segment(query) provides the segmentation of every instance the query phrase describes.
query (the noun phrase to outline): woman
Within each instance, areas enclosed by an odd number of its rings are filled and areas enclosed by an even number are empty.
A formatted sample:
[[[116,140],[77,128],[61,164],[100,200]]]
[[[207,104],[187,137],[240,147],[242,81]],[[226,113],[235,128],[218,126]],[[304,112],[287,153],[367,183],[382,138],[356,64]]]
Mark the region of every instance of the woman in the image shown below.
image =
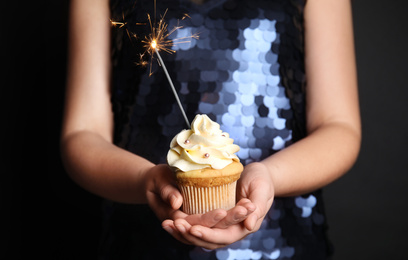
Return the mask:
[[[326,226],[320,189],[343,175],[354,163],[358,155],[361,136],[350,0],[269,1],[160,1],[154,11],[152,1],[126,1],[74,0],[71,5],[70,28],[70,48],[66,103],[62,136],[62,152],[68,174],[82,187],[111,201],[105,205],[107,220],[101,250],[101,258],[125,259],[134,257],[150,259],[237,259],[325,259],[332,253],[325,232]],[[187,12],[191,19],[185,19],[180,34],[200,32],[200,39],[182,47],[173,47],[175,54],[163,56],[178,89],[189,118],[199,113],[206,113],[221,125],[241,147],[240,157],[245,166],[237,187],[237,206],[229,211],[219,209],[203,215],[187,215],[179,210],[183,199],[174,184],[174,178],[164,161],[171,138],[185,127],[160,69],[149,78],[149,70],[133,66],[143,51],[140,42],[148,27],[139,24],[146,21],[146,13],[163,14],[167,7],[166,20],[175,25]],[[124,27],[111,29],[110,18],[123,22]]]

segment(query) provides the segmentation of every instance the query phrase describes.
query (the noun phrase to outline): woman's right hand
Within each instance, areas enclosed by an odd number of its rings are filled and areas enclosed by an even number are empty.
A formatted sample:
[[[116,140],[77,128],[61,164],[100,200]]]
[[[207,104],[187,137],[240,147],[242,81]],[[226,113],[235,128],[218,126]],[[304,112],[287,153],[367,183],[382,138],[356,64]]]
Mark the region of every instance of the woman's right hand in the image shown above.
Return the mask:
[[[154,166],[147,171],[145,175],[146,198],[149,206],[155,213],[158,218],[162,221],[162,220],[170,218],[176,214],[180,214],[178,212],[181,206],[183,201],[182,196],[176,186],[176,182],[174,174],[167,165],[163,164],[159,164]]]
[[[212,226],[216,224],[227,215],[225,210],[220,209],[212,211],[206,214],[188,215],[180,210],[183,200],[182,196],[177,187],[175,175],[166,164],[160,164],[154,166],[147,171],[145,175],[146,198],[149,206],[155,213],[158,218],[162,221],[166,219],[178,219],[180,218],[185,219],[189,222],[197,224],[200,223],[205,226]]]

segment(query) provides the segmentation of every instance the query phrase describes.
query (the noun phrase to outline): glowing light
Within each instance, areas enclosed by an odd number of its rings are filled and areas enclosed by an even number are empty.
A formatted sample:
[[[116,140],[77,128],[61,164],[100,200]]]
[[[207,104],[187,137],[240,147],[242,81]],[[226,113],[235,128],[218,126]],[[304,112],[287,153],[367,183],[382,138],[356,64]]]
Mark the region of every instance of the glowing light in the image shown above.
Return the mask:
[[[156,40],[152,40],[151,45],[152,48],[155,49],[156,49],[157,44]]]
[[[123,22],[112,21],[114,20],[110,19],[111,25],[115,27],[118,26],[120,27],[118,28],[121,28],[127,24]]]

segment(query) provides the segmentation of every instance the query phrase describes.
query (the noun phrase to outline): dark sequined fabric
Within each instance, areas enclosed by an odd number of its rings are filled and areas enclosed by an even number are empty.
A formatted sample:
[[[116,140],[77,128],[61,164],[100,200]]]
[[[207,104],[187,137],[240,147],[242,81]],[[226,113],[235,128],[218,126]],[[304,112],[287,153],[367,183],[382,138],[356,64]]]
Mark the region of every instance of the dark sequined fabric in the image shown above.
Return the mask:
[[[244,164],[260,160],[284,148],[305,136],[305,86],[303,32],[303,0],[197,1],[180,0],[176,1],[157,1],[157,18],[168,9],[165,19],[170,29],[180,23],[183,27],[169,36],[170,40],[199,33],[199,39],[193,39],[189,42],[173,46],[174,54],[161,54],[177,90],[190,121],[197,113],[206,114],[221,125],[222,130],[228,132],[241,148],[238,155]],[[106,225],[100,251],[102,259],[312,259],[327,259],[331,252],[325,233],[326,223],[320,190],[303,196],[284,198],[276,198],[259,231],[225,248],[211,251],[182,244],[175,240],[162,229],[160,223],[147,206],[132,206],[109,202],[105,205],[106,215]],[[140,41],[149,31],[149,26],[140,24],[147,22],[147,12],[154,17],[153,0],[137,1],[111,0],[112,20],[126,22],[124,27],[112,29],[112,60],[113,64],[112,87],[112,103],[115,116],[115,142],[121,147],[157,163],[164,163],[171,139],[186,126],[162,69],[153,61],[153,75],[149,76],[149,68],[135,66],[144,50]],[[181,20],[187,12],[190,18]],[[135,33],[136,38],[128,36]]]

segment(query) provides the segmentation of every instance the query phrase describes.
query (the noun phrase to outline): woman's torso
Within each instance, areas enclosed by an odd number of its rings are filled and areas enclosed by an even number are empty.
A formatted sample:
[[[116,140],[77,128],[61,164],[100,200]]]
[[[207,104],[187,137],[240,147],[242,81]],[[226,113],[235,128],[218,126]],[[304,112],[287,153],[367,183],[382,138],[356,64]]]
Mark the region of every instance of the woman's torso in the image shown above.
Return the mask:
[[[157,20],[166,12],[164,19],[169,25],[169,30],[178,25],[183,26],[169,36],[169,40],[198,34],[200,39],[190,38],[188,42],[173,46],[174,54],[162,53],[163,60],[177,89],[184,108],[190,121],[197,114],[205,114],[219,123],[224,131],[228,132],[241,148],[238,154],[243,164],[258,161],[284,148],[305,136],[305,86],[303,32],[303,12],[304,2],[300,0],[205,1],[199,5],[186,0],[174,1],[157,1],[156,16],[154,10],[154,1],[111,1],[113,21],[124,22],[125,26],[114,26],[112,41],[113,50],[112,101],[115,118],[115,142],[121,147],[157,163],[164,163],[171,139],[186,126],[163,71],[153,59],[151,76],[149,67],[137,66],[145,50],[141,41],[150,31],[146,13]],[[330,250],[325,234],[326,224],[320,191],[298,197],[276,198],[259,231],[228,247],[209,252],[200,248],[184,245],[171,238],[161,227],[160,223],[147,206],[134,206],[108,202],[105,207],[107,217],[104,240],[101,251],[115,259],[176,259],[326,259]]]

